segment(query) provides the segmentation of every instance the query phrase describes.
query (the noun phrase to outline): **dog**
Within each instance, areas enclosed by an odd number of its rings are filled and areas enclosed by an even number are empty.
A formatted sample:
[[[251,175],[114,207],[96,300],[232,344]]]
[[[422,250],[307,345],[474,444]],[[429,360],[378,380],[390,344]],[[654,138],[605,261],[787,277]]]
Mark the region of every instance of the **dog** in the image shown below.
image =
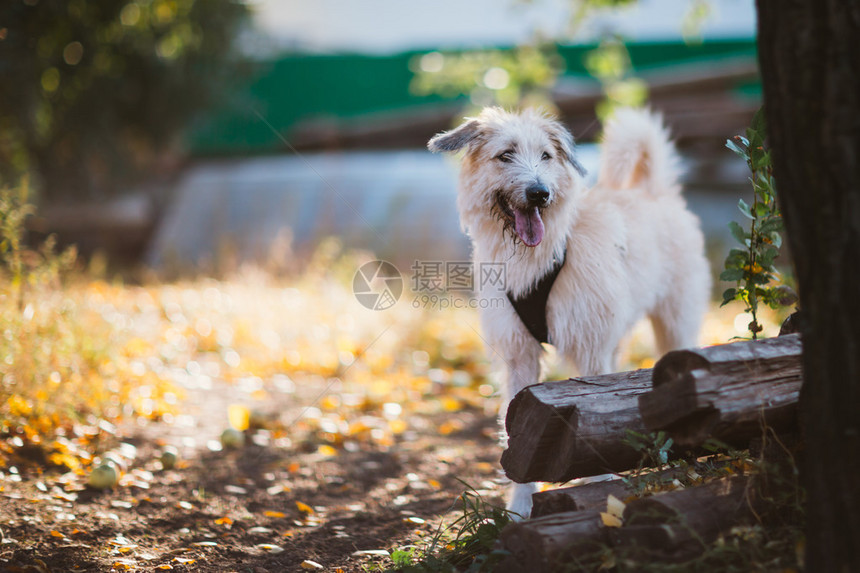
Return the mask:
[[[523,388],[541,381],[542,343],[549,342],[585,376],[610,373],[616,370],[619,343],[636,322],[647,316],[652,321],[658,352],[696,345],[701,321],[710,297],[711,277],[699,221],[687,208],[681,193],[679,158],[660,117],[646,110],[622,108],[604,126],[600,169],[595,187],[587,188],[572,135],[557,119],[536,110],[512,112],[493,107],[428,141],[432,152],[463,152],[457,200],[461,226],[471,239],[475,269],[481,263],[504,264],[507,305],[481,305],[481,328],[490,353],[500,355],[506,369],[505,404]],[[507,509],[523,518],[528,518],[537,484],[512,484]]]

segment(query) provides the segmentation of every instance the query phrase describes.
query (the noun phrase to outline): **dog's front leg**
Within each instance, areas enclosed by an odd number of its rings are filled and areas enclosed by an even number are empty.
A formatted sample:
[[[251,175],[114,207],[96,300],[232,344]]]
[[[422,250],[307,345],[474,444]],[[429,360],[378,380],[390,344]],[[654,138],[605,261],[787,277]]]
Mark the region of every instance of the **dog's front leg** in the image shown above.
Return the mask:
[[[535,340],[528,340],[513,352],[507,354],[506,364],[507,368],[505,401],[501,414],[501,420],[505,442],[506,441],[505,420],[508,404],[518,392],[527,386],[540,382],[541,372],[541,347]],[[514,519],[527,519],[530,515],[532,504],[532,494],[538,491],[537,483],[518,484],[514,482],[509,489],[507,509],[515,514]]]

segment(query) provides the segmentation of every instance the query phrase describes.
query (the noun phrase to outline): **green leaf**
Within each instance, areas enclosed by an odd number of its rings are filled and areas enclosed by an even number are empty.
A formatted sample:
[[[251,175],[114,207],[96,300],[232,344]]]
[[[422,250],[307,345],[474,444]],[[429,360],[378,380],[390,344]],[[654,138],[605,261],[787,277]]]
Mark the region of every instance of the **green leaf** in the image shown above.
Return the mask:
[[[743,244],[747,244],[747,240],[749,239],[749,236],[740,225],[740,224],[735,221],[731,221],[728,225],[730,231],[732,235],[739,243]]]
[[[761,267],[772,272],[773,268],[773,262],[778,254],[778,250],[774,249],[768,249],[761,254],[759,258],[759,263]]]
[[[766,235],[772,232],[778,232],[783,230],[783,220],[779,217],[771,217],[766,219],[765,219],[759,227],[758,230],[762,235]]]
[[[736,268],[730,268],[732,269],[727,269],[722,272],[719,277],[721,281],[732,282],[736,282],[744,279],[744,270]]]
[[[738,206],[741,213],[745,216],[750,219],[754,218],[751,212],[751,208],[743,199],[739,199]]]
[[[723,301],[721,305],[724,306],[730,302],[734,301],[737,295],[737,289],[733,288],[730,288],[723,292]]]
[[[726,147],[741,157],[747,160],[747,152],[745,148],[740,146],[734,139],[728,139],[726,142]]]
[[[476,536],[482,545],[487,548],[491,548],[494,544],[499,534],[499,529],[494,524],[484,523],[477,530]]]
[[[760,134],[764,137],[766,133],[766,118],[764,108],[762,105],[755,113],[751,121],[750,128]]]
[[[753,163],[753,169],[761,169],[765,168],[771,164],[770,151],[764,150],[756,159]]]

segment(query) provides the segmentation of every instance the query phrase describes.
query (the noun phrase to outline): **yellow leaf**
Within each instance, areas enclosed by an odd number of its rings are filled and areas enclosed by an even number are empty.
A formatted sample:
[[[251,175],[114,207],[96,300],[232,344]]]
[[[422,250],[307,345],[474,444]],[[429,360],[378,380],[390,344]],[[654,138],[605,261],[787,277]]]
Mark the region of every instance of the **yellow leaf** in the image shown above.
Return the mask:
[[[15,394],[8,398],[7,403],[11,416],[27,416],[31,413],[32,409],[25,399],[19,395]]]
[[[615,516],[605,512],[601,512],[600,515],[604,526],[609,527],[622,527],[622,522],[619,518]]]
[[[266,517],[275,518],[281,518],[286,517],[286,514],[282,512],[276,511],[267,510],[263,512]]]
[[[214,520],[216,525],[232,525],[233,521],[229,516],[223,516],[225,517],[218,518]]]
[[[178,563],[181,564],[193,564],[196,560],[194,559],[178,557],[174,557],[173,561]]]
[[[173,568],[171,565],[167,564],[161,564],[163,565],[156,566],[155,569],[160,570],[172,570]]]
[[[331,457],[337,455],[337,450],[331,446],[326,444],[319,446],[318,452],[325,456]]]
[[[441,424],[438,429],[438,432],[443,435],[448,435],[456,431],[461,430],[463,426],[461,422],[457,421],[448,421]]]
[[[442,405],[444,409],[449,412],[455,412],[460,410],[462,406],[460,401],[454,398],[450,397],[443,397],[442,400]]]
[[[243,431],[249,428],[250,412],[248,407],[241,405],[233,404],[228,407],[228,420],[231,427],[239,431]]]
[[[53,529],[50,533],[51,536],[54,537],[61,538],[65,538],[66,536],[62,533],[58,531],[54,530]]]
[[[314,513],[314,509],[310,506],[306,504],[299,501],[295,501],[296,505],[299,510],[300,511],[307,514],[312,514]]]
[[[392,433],[396,435],[402,434],[404,432],[408,429],[408,425],[406,421],[399,419],[394,419],[389,422],[389,428]]]
[[[623,519],[623,514],[625,507],[625,503],[619,499],[614,496],[610,494],[607,499],[607,513],[613,516],[618,518],[619,520]]]
[[[284,552],[283,548],[277,545],[271,544],[259,544],[254,547],[260,550],[265,551],[272,554],[276,554]]]

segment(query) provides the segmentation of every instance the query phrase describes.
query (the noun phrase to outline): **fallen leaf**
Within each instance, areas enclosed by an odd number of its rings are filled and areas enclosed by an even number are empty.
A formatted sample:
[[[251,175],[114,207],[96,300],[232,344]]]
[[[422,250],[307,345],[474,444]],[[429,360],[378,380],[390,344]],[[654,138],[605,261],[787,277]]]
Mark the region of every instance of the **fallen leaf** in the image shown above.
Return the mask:
[[[218,518],[214,520],[215,524],[220,525],[225,525],[229,526],[232,525],[233,521],[229,516],[223,516],[225,517]]]
[[[233,404],[228,407],[228,420],[231,427],[241,432],[249,428],[250,412],[248,407],[241,405]]]
[[[260,535],[270,535],[274,531],[270,528],[259,526],[255,526],[247,530],[247,534]]]
[[[305,560],[300,563],[301,568],[308,570],[321,570],[325,568],[320,564],[310,560]]]
[[[621,520],[623,519],[623,514],[625,507],[625,503],[619,499],[614,496],[610,494],[607,499],[607,513]]]
[[[287,517],[285,513],[278,511],[265,510],[263,514],[267,517],[274,518],[282,518]],[[302,508],[300,505],[299,509],[302,510]],[[301,503],[297,502],[297,505]],[[312,508],[310,511],[313,512]],[[300,504],[303,505],[305,504]]]
[[[360,550],[352,553],[351,555],[356,557],[363,556],[371,556],[390,557],[390,553],[386,550]]]
[[[600,515],[604,526],[609,527],[621,527],[623,523],[619,518],[609,513],[601,512]]]
[[[262,551],[265,551],[271,554],[276,554],[284,552],[283,548],[277,545],[271,544],[259,544],[254,547]]]
[[[50,534],[52,537],[61,538],[65,538],[66,536],[62,533],[58,531],[54,530],[53,529],[50,533]]]
[[[324,444],[318,447],[318,453],[327,457],[333,457],[337,455],[337,450],[331,446],[326,444]]]
[[[314,513],[314,509],[308,505],[299,501],[295,501],[296,505],[299,511],[300,511],[307,514],[312,514]]]

